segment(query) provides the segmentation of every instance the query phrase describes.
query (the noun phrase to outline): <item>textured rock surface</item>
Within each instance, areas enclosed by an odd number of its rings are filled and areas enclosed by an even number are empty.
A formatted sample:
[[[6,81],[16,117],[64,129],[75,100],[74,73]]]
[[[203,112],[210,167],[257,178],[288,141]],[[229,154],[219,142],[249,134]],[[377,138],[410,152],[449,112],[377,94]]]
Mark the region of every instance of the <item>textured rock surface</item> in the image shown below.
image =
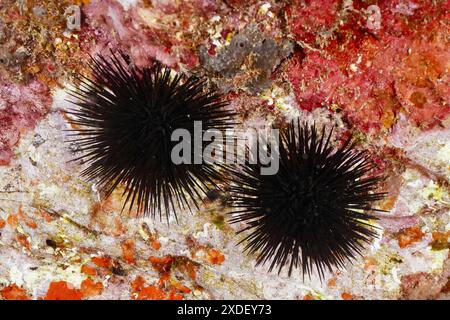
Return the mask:
[[[206,69],[209,78],[213,78],[217,85],[223,92],[227,92],[231,90],[246,90],[253,94],[258,93],[269,87],[271,83],[269,79],[272,73],[280,63],[284,59],[292,53],[293,49],[293,44],[287,41],[278,45],[273,39],[264,36],[256,25],[251,25],[232,37],[229,45],[211,57],[205,47],[200,47],[200,59],[202,67]]]
[[[449,64],[449,1],[401,0],[378,1],[324,0],[305,1],[121,0],[79,0],[75,1],[34,1],[21,6],[15,1],[2,1],[0,5],[0,297],[4,299],[309,299],[450,299],[450,207],[449,184],[450,175]],[[210,84],[223,90],[246,126],[276,123],[298,116],[321,124],[336,125],[338,137],[355,134],[361,148],[367,148],[388,178],[383,188],[390,194],[380,205],[385,211],[377,222],[380,237],[353,264],[327,275],[322,283],[316,275],[306,280],[298,273],[290,277],[269,273],[265,267],[255,268],[253,258],[243,254],[234,231],[240,226],[229,226],[225,220],[228,209],[222,203],[223,193],[214,201],[207,199],[205,205],[196,213],[178,212],[179,222],[166,223],[136,216],[136,212],[121,213],[122,204],[119,190],[108,199],[102,199],[94,185],[79,178],[80,165],[68,161],[80,153],[76,143],[65,143],[67,95],[63,89],[70,82],[73,72],[89,73],[86,63],[90,54],[105,53],[118,48],[129,53],[135,64],[143,66],[156,59],[181,71],[206,77]],[[79,5],[83,14],[80,30],[67,30],[64,12],[68,5]]]

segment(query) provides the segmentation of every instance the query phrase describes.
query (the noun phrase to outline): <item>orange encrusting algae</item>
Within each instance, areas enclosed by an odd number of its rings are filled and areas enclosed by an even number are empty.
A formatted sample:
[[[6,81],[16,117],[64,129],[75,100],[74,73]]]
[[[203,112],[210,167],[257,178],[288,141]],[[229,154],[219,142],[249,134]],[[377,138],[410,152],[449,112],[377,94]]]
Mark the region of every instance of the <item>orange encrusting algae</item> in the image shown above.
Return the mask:
[[[14,283],[2,289],[0,292],[1,297],[6,300],[30,300],[31,298],[23,288],[18,286]]]
[[[149,285],[151,286],[144,287],[139,291],[136,300],[163,300],[167,298],[167,296],[165,292],[161,289],[153,285]]]
[[[139,275],[131,284],[131,295],[133,299],[138,300],[180,300],[184,298],[184,294],[190,293],[191,289],[181,283],[176,279],[171,277],[171,273],[172,267],[176,264],[178,269],[190,277],[193,276],[195,280],[195,272],[188,272],[189,268],[190,262],[186,257],[169,256],[161,257],[150,256],[148,260],[151,262],[153,268],[159,272],[160,278],[157,284],[146,286],[145,280]]]
[[[51,282],[44,300],[82,300],[82,293],[79,289],[75,289],[72,285],[64,281],[59,281],[55,282]]]
[[[145,280],[139,275],[131,284],[132,298],[136,300],[166,300],[166,293],[161,289],[153,285],[145,286]]]
[[[354,297],[350,294],[345,292],[341,294],[342,299],[345,300],[353,300]]]
[[[152,242],[151,240],[151,245],[154,250],[159,250],[161,247],[161,243],[157,240],[153,240]]]
[[[418,242],[423,238],[424,234],[419,227],[411,227],[403,229],[397,234],[398,243],[400,247],[400,248],[404,248],[414,243]]]
[[[12,214],[8,216],[7,221],[7,222],[11,227],[16,228],[18,225],[18,218],[16,214]]]
[[[17,234],[14,238],[21,246],[28,250],[31,250],[31,246],[28,240],[27,236],[26,236],[22,234]]]
[[[132,239],[128,239],[122,243],[122,250],[123,254],[122,254],[125,261],[130,264],[135,264],[135,243]]]
[[[329,288],[330,287],[331,288],[336,286],[336,278],[331,278],[328,282],[327,284]]]
[[[170,256],[168,256],[160,257],[150,256],[148,260],[150,261],[154,269],[160,272],[167,272],[170,270],[171,266],[174,261],[174,257]]]
[[[81,268],[81,272],[87,275],[94,276],[98,275],[97,274],[97,271],[92,267],[89,266],[85,264]]]
[[[225,259],[225,256],[217,250],[215,249],[209,249],[207,252],[208,256],[207,257],[208,261],[212,264],[222,264]]]
[[[100,282],[94,282],[93,280],[89,279],[85,279],[81,284],[81,291],[83,298],[87,298],[96,296],[100,295],[103,291],[103,284]]]
[[[196,273],[198,268],[198,264],[186,257],[182,256],[168,256],[160,257],[150,256],[148,260],[152,263],[152,267],[156,270],[160,272],[162,279],[160,280],[164,281],[170,274],[171,269],[172,265],[176,264],[178,270],[189,277],[192,281],[196,279]]]
[[[99,267],[108,268],[111,266],[111,258],[106,256],[102,257],[100,257],[96,256],[98,257],[93,257],[91,260],[93,263]]]

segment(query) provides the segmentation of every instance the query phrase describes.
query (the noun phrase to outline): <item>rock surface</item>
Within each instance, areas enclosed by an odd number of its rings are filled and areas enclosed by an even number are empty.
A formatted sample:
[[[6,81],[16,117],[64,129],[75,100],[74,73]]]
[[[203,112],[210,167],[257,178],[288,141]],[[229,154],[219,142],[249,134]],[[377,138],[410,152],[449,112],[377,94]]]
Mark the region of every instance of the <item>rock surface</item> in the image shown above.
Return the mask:
[[[449,2],[443,0],[369,1],[333,0],[296,1],[122,0],[34,1],[30,4],[7,0],[0,3],[0,298],[7,299],[415,299],[450,299],[450,189],[449,23]],[[75,72],[89,75],[88,56],[120,49],[131,56],[137,66],[147,66],[155,59],[181,72],[205,77],[209,84],[222,90],[246,127],[277,123],[299,116],[319,124],[336,125],[338,138],[353,133],[362,147],[370,151],[379,168],[388,178],[382,188],[389,194],[379,205],[385,211],[375,223],[379,228],[379,236],[354,263],[327,275],[322,282],[315,274],[309,279],[296,272],[290,279],[286,274],[267,273],[267,267],[255,267],[254,258],[243,254],[235,233],[239,227],[226,224],[227,207],[220,201],[225,195],[219,194],[194,213],[178,212],[179,221],[166,222],[136,216],[136,212],[121,212],[122,202],[120,189],[107,200],[98,194],[94,184],[83,181],[79,175],[81,165],[68,161],[80,153],[77,143],[67,143],[66,86],[77,83],[72,77]],[[79,29],[68,29],[66,9],[72,5],[79,6],[83,17]]]

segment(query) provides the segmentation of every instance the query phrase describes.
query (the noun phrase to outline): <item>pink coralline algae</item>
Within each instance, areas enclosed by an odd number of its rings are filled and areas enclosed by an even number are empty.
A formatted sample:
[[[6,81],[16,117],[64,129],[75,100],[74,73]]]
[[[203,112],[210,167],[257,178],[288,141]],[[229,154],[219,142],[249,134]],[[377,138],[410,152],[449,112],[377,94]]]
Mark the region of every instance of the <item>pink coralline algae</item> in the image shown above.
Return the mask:
[[[84,36],[91,39],[95,39],[96,45],[91,51],[92,54],[119,49],[129,51],[135,64],[139,66],[148,64],[154,59],[158,60],[169,66],[175,65],[175,60],[170,53],[170,43],[166,41],[158,42],[159,37],[157,31],[143,26],[141,17],[134,11],[126,11],[120,3],[108,0],[100,2],[93,2],[84,7],[84,11],[86,22],[86,32]]]
[[[22,85],[4,82],[0,86],[0,165],[5,165],[9,164],[13,156],[13,152],[12,148],[16,145],[19,140],[21,134],[35,127],[36,123],[45,115],[52,101],[48,87],[38,81],[34,81],[26,85]]]

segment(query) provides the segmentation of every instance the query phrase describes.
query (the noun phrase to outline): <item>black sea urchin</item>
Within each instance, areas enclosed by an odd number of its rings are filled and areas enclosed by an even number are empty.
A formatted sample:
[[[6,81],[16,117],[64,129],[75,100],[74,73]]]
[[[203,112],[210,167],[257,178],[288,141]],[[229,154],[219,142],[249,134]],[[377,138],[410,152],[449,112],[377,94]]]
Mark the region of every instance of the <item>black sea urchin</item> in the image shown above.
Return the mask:
[[[220,166],[205,162],[200,164],[188,163],[174,164],[171,160],[171,150],[179,141],[171,141],[172,132],[176,129],[185,129],[194,137],[194,121],[200,121],[204,132],[209,129],[224,130],[232,126],[233,113],[224,108],[227,103],[220,100],[220,96],[214,91],[205,92],[203,81],[196,78],[179,75],[172,77],[170,68],[164,68],[157,64],[152,68],[139,68],[132,66],[127,56],[122,53],[106,58],[102,56],[93,59],[91,66],[93,78],[79,77],[81,84],[80,88],[70,92],[77,100],[73,102],[78,107],[67,111],[73,117],[72,124],[76,126],[73,135],[84,153],[79,159],[88,165],[81,173],[91,181],[96,181],[101,191],[108,197],[119,184],[124,184],[125,206],[128,202],[130,210],[136,205],[138,212],[154,215],[158,212],[165,211],[167,218],[170,208],[190,206],[192,202],[198,207],[198,202],[211,185],[215,187],[215,181],[224,179]],[[191,159],[199,149],[191,148]],[[188,196],[194,201],[188,202]]]
[[[251,254],[257,253],[257,265],[264,264],[270,260],[270,271],[276,267],[279,273],[288,264],[290,276],[294,268],[301,267],[303,275],[312,273],[314,265],[322,278],[325,270],[343,266],[345,261],[352,259],[361,252],[364,243],[368,243],[377,234],[368,221],[374,217],[370,214],[373,202],[382,198],[384,194],[375,192],[378,182],[383,178],[366,176],[374,167],[365,151],[356,151],[350,137],[340,148],[335,149],[330,145],[331,129],[327,136],[324,127],[320,135],[315,127],[292,122],[280,131],[279,156],[279,171],[274,175],[260,175],[261,164],[246,164],[242,170],[235,173],[234,183],[230,190],[233,207],[231,222],[243,222],[247,225],[240,232],[249,232],[241,242],[246,242],[245,251]]]

